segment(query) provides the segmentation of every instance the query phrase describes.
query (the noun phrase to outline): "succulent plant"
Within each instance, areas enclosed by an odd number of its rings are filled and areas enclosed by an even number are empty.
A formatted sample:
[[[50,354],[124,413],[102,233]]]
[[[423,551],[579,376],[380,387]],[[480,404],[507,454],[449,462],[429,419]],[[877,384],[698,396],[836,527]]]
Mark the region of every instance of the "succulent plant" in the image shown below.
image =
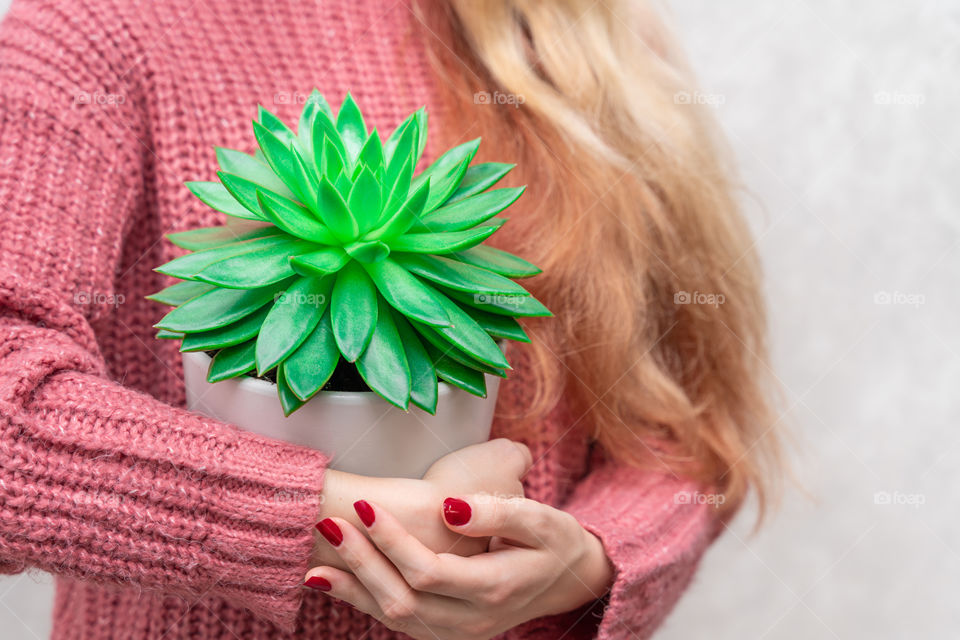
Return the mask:
[[[369,132],[356,102],[348,93],[336,115],[316,89],[304,104],[296,133],[261,105],[253,127],[259,148],[254,155],[218,147],[219,182],[187,182],[188,189],[207,205],[231,217],[225,225],[168,234],[173,244],[191,251],[156,269],[182,281],[148,297],[174,307],[157,325],[160,338],[182,339],[181,351],[215,351],[207,379],[215,382],[256,372],[260,377],[273,372],[283,410],[288,415],[323,388],[341,361],[353,363],[368,388],[404,410],[411,403],[433,414],[436,410],[439,379],[479,396],[486,396],[484,373],[505,376],[509,366],[498,340],[530,341],[516,318],[552,314],[513,279],[537,275],[541,270],[515,255],[481,244],[506,221],[495,216],[519,198],[524,188],[489,189],[514,167],[499,163],[471,163],[480,143],[479,138],[452,148],[415,176],[427,135],[427,117],[423,108],[409,116],[383,141],[376,130]]]

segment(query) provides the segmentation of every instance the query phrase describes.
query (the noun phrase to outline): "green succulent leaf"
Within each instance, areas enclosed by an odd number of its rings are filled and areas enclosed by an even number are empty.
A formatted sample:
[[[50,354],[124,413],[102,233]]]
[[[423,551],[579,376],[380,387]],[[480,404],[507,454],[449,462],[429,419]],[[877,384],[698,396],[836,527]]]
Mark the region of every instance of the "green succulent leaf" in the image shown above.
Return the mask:
[[[263,251],[270,251],[278,247],[292,246],[297,240],[285,234],[232,243],[184,255],[154,269],[163,274],[182,279],[192,279],[200,272],[214,263],[243,254],[256,254]]]
[[[288,198],[293,198],[294,194],[290,190],[265,161],[239,151],[218,147],[216,151],[220,172],[237,177]]]
[[[277,373],[277,384],[278,394],[285,417],[290,415],[304,404],[304,401],[294,394],[286,379],[283,367],[280,367]]]
[[[331,122],[333,117],[332,109],[324,97],[318,90],[314,89],[308,97],[301,114],[297,129],[297,137],[302,148],[307,153],[306,158],[315,158],[315,152],[313,134],[316,119],[322,112]],[[320,168],[320,162],[315,160],[315,166]]]
[[[364,233],[374,225],[379,218],[381,203],[380,185],[374,172],[368,167],[364,167],[354,183],[348,198],[349,208],[356,223],[359,235]]]
[[[411,174],[413,167],[417,161],[415,153],[418,140],[418,127],[416,121],[411,118],[406,121],[392,145],[391,152],[384,176],[384,184],[388,191],[392,191],[397,183],[405,165],[409,165]],[[409,185],[409,176],[405,182]]]
[[[340,354],[333,333],[329,305],[319,322],[310,335],[281,365],[289,389],[300,399],[306,401],[322,388],[333,373],[340,359]]]
[[[299,143],[297,136],[292,132],[286,124],[262,105],[258,105],[258,119],[254,122],[273,134],[285,147],[291,147]]]
[[[195,229],[187,231],[171,233],[166,235],[167,239],[176,246],[192,251],[197,251],[262,237],[278,235],[278,230],[272,226],[255,226],[245,223],[233,224]]]
[[[240,202],[250,215],[243,219],[267,221],[266,217],[261,209],[257,194],[258,192],[270,192],[281,198],[286,196],[268,189],[262,185],[242,177],[226,173],[221,171],[217,174],[224,186],[235,199]]]
[[[190,281],[185,281],[169,286],[154,294],[145,297],[149,299],[168,306],[178,306],[183,304],[189,300],[209,291],[213,289],[213,285],[200,282]]]
[[[208,368],[207,381],[213,383],[241,376],[255,369],[255,339],[243,343],[225,348],[217,352]]]
[[[376,288],[364,269],[358,262],[351,259],[337,274],[331,298],[332,323],[337,344],[345,360],[355,362],[367,347],[376,326],[378,311],[378,298]]]
[[[542,303],[531,295],[515,295],[485,294],[470,293],[439,286],[436,288],[444,295],[454,301],[494,314],[515,317],[548,317],[553,315]]]
[[[195,196],[207,205],[216,210],[231,216],[244,219],[258,219],[258,216],[251,212],[233,197],[221,182],[186,182],[186,186]]]
[[[262,374],[272,369],[300,346],[313,331],[329,303],[332,277],[315,277],[313,278],[300,278],[278,295],[276,301],[265,318],[257,339],[256,360],[258,373]]]
[[[433,361],[438,377],[448,383],[464,390],[478,397],[485,398],[487,394],[486,382],[484,373],[468,367],[446,356],[442,352],[431,345],[427,344],[425,346]]]
[[[320,183],[318,197],[318,212],[321,219],[339,241],[344,243],[352,241],[358,236],[359,230],[357,223],[339,190],[324,177]]]
[[[513,278],[523,278],[535,276],[541,273],[540,269],[534,265],[512,254],[489,246],[481,245],[454,254],[450,257],[465,263],[488,270],[503,276]]]
[[[380,217],[377,222],[378,227],[394,216],[407,201],[410,195],[410,182],[413,171],[413,161],[408,158],[401,167],[398,175],[395,180],[389,182],[385,181],[384,187],[387,192],[384,205],[381,209]],[[424,196],[424,205],[426,202],[426,193]],[[428,180],[425,184],[429,189]]]
[[[320,165],[321,171],[321,175],[332,181],[343,172],[346,164],[342,149],[332,142],[330,138],[325,137],[322,142],[322,153]]]
[[[394,176],[405,161],[410,158],[414,165],[418,162],[423,149],[422,139],[425,145],[426,132],[425,128],[426,120],[425,109],[421,109],[407,117],[390,135],[384,145],[384,155],[388,168],[388,175],[392,169]]]
[[[233,323],[251,314],[270,302],[276,292],[284,286],[285,282],[276,285],[250,290],[245,290],[218,288],[196,297],[169,312],[155,327],[172,331],[188,333],[206,331],[223,327]]]
[[[498,163],[478,163],[468,167],[460,184],[450,197],[443,204],[448,205],[482,192],[500,180],[517,165],[512,164]]]
[[[405,233],[417,220],[424,208],[431,189],[430,183],[428,180],[409,196],[401,208],[380,227],[365,237],[369,239],[388,239]]]
[[[525,187],[506,189],[499,189],[479,194],[439,208],[423,215],[413,229],[434,232],[454,232],[466,230],[489,220],[515,202],[524,192]]]
[[[434,184],[426,206],[428,211],[447,200],[461,182],[469,164],[476,153],[481,139],[476,139],[453,148],[442,155],[431,165],[414,179],[412,188],[415,189],[428,179]]]
[[[237,255],[215,262],[194,275],[196,279],[223,287],[238,289],[251,289],[268,286],[289,278],[295,274],[290,262],[290,256],[309,251],[314,245],[301,239],[280,243],[273,247]]]
[[[378,297],[378,307],[376,325],[368,346],[356,361],[357,369],[370,388],[391,403],[405,410],[409,407],[411,388],[411,375],[406,356],[405,348],[386,302]]]
[[[389,258],[379,262],[362,265],[385,300],[395,309],[404,315],[431,326],[450,326],[450,320],[444,308],[436,298],[436,292],[395,262]]]
[[[382,144],[376,128],[374,128],[368,137],[359,154],[358,163],[375,173],[381,170],[384,165],[384,157]]]
[[[336,125],[346,152],[347,159],[353,164],[357,158],[367,137],[367,131],[363,116],[352,96],[348,93],[339,110]]]
[[[431,414],[435,414],[438,400],[438,381],[434,364],[417,333],[406,319],[398,312],[392,311],[392,317],[403,345],[411,376],[410,402]]]
[[[291,265],[296,272],[305,276],[320,276],[334,273],[339,270],[349,261],[350,257],[344,250],[339,247],[332,246],[291,258]]]
[[[322,244],[336,245],[337,240],[329,229],[317,220],[310,210],[291,200],[270,193],[257,190],[256,195],[265,217],[277,227],[294,236]]]
[[[156,333],[155,337],[158,339],[183,339],[184,334],[176,332],[173,332],[161,329]]]
[[[309,205],[316,205],[317,199],[316,187],[296,144],[292,143],[296,138],[289,129],[285,129],[291,139],[286,143],[273,132],[258,122],[254,122],[254,132],[261,149],[270,166],[292,192],[303,202]]]
[[[393,259],[400,265],[417,275],[450,288],[471,293],[528,296],[528,292],[518,284],[504,277],[484,269],[443,257],[409,253],[393,253]]]
[[[527,343],[532,342],[516,318],[492,313],[464,304],[459,304],[460,308],[482,327],[491,337],[501,339],[508,339]]]
[[[409,233],[391,240],[389,244],[391,251],[431,254],[444,254],[462,250],[478,245],[495,232],[499,227],[480,227],[463,231],[441,233]]]
[[[216,350],[242,343],[255,337],[258,333],[265,318],[270,310],[269,306],[265,306],[257,311],[225,327],[209,331],[188,334],[184,337],[180,352],[205,351]]]
[[[378,262],[386,258],[390,252],[388,245],[378,241],[359,241],[346,246],[345,251],[352,257],[362,263]]]
[[[436,299],[443,307],[451,322],[451,326],[432,328],[450,343],[463,351],[472,358],[497,369],[510,369],[509,364],[500,348],[485,330],[456,304],[436,291]]]
[[[501,377],[506,377],[506,369],[491,366],[473,357],[447,340],[434,329],[425,325],[413,322],[415,328],[425,344],[431,344],[439,350],[446,356],[460,363],[473,369]]]

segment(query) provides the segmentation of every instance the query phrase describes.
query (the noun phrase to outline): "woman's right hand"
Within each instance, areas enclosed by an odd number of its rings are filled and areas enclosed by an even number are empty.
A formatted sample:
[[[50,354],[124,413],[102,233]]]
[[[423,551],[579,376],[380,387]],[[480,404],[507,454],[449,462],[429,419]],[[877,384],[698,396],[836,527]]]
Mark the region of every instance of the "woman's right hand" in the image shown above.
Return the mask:
[[[442,521],[437,507],[447,496],[483,493],[499,496],[523,496],[521,479],[532,464],[532,456],[525,445],[501,438],[453,451],[435,462],[421,479],[367,477],[328,469],[325,475],[319,519],[334,516],[349,520],[363,532],[352,503],[358,500],[371,500],[388,508],[400,520],[404,527],[432,551],[471,555],[485,551],[489,539],[464,537],[452,532]],[[325,542],[316,546],[311,566],[323,565],[346,569],[338,555]]]

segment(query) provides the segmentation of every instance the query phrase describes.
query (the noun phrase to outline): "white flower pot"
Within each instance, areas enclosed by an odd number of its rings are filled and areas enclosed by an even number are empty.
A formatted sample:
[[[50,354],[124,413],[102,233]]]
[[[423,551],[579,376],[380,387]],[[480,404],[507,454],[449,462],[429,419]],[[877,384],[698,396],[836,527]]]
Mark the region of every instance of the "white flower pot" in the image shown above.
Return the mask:
[[[410,411],[404,411],[390,404],[372,392],[345,392],[321,391],[289,417],[284,417],[275,384],[248,375],[211,384],[205,379],[211,358],[204,352],[182,353],[188,408],[255,433],[322,451],[332,457],[330,468],[368,476],[420,478],[434,461],[454,450],[485,441],[489,438],[500,378],[486,375],[488,398],[479,398],[443,382],[439,383],[439,398],[436,415],[431,415],[411,405]]]

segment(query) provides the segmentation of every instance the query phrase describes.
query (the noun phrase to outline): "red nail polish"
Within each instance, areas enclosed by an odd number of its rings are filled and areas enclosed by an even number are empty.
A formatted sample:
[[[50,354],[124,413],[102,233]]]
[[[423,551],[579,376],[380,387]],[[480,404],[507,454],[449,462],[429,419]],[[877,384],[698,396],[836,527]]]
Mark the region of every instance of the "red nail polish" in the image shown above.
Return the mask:
[[[339,546],[343,540],[343,535],[341,530],[337,524],[330,518],[326,518],[316,524],[316,527],[328,542],[335,547]]]
[[[373,509],[369,503],[364,500],[357,500],[353,505],[358,516],[365,526],[369,527],[375,523],[375,514]]]
[[[304,582],[304,586],[321,591],[326,592],[332,589],[331,583],[325,578],[318,576],[312,576]]]
[[[444,517],[449,524],[456,526],[461,526],[467,524],[471,517],[471,509],[468,503],[462,500],[455,498],[448,498],[444,500],[443,507]]]

